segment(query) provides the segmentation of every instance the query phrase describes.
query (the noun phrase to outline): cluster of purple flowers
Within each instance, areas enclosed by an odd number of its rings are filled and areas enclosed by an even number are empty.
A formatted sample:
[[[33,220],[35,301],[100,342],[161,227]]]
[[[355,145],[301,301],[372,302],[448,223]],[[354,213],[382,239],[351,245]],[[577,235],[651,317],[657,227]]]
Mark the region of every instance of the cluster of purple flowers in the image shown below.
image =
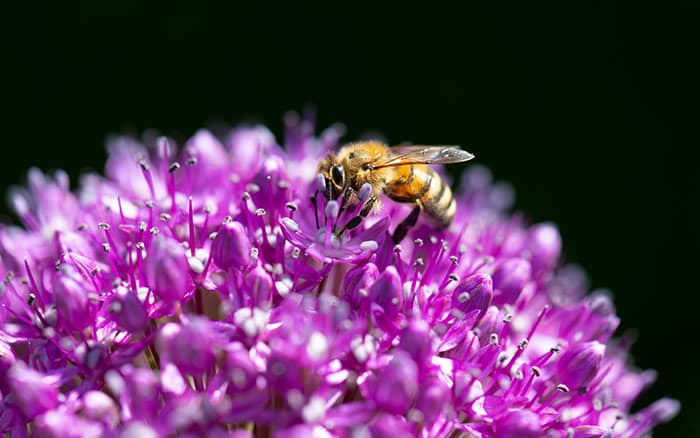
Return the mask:
[[[85,174],[76,193],[70,192],[68,177],[60,171],[50,176],[31,170],[27,187],[11,192],[11,202],[24,227],[4,225],[0,231],[0,269],[4,279],[0,291],[0,431],[15,436],[147,437],[164,436],[397,437],[540,437],[636,437],[674,416],[680,407],[677,401],[665,398],[636,413],[628,412],[637,395],[655,379],[655,373],[631,368],[625,339],[611,338],[619,323],[610,297],[598,291],[587,295],[585,274],[576,266],[560,266],[561,238],[551,223],[527,225],[521,217],[507,214],[513,195],[507,184],[493,183],[487,170],[472,164],[464,174],[456,197],[459,211],[449,230],[440,231],[420,222],[399,245],[393,245],[390,233],[411,207],[387,201],[355,229],[338,237],[331,231],[357,213],[352,208],[339,214],[337,203],[316,195],[316,210],[310,200],[319,186],[315,165],[338,141],[343,129],[335,125],[315,137],[312,120],[288,116],[283,148],[264,126],[239,128],[221,141],[203,130],[178,149],[165,137],[144,144],[122,137],[110,140],[105,175]]]

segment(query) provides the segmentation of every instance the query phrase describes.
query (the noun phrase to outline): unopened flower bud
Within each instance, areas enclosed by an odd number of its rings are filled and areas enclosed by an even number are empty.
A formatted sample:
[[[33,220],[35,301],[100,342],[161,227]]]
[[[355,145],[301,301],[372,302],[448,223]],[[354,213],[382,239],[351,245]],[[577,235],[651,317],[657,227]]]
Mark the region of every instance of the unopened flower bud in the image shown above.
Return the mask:
[[[229,161],[234,172],[242,179],[249,179],[257,173],[261,166],[266,151],[272,148],[275,144],[274,135],[265,127],[258,125],[258,126],[242,128],[235,131],[230,135],[226,141],[226,145],[229,150],[233,152],[233,159]]]
[[[647,430],[652,428],[658,424],[666,422],[675,417],[680,410],[681,406],[680,402],[676,400],[664,397],[656,401],[636,414],[635,416],[644,422],[647,426]]]
[[[8,372],[8,381],[11,389],[16,398],[15,402],[26,418],[33,418],[55,407],[59,404],[58,398],[59,390],[59,378],[52,376],[48,376],[29,368],[22,362],[16,362]]]
[[[197,158],[199,163],[201,163],[203,168],[207,168],[210,172],[212,168],[219,168],[223,166],[227,163],[228,159],[226,152],[223,146],[215,136],[210,131],[203,129],[199,129],[187,143],[185,149],[189,156]]]
[[[266,185],[271,185],[275,192],[278,188],[278,183],[285,175],[284,171],[285,167],[284,160],[280,157],[272,155],[266,158],[261,169],[255,177],[254,182],[264,190]]]
[[[236,221],[232,221],[223,225],[213,241],[211,251],[214,263],[223,270],[236,269],[244,269],[250,263],[251,243],[242,224]]]
[[[169,323],[163,326],[159,334],[158,340],[165,359],[176,365],[181,372],[193,375],[199,375],[210,369],[214,364],[216,357],[216,351],[219,346],[220,341],[214,326],[210,320],[203,318],[192,317],[181,324]]]
[[[450,392],[444,382],[436,378],[432,378],[422,382],[418,397],[416,404],[416,409],[422,413],[422,422],[425,424],[433,424],[435,420],[439,417],[450,399]]]
[[[463,315],[467,315],[475,310],[479,310],[482,318],[486,310],[490,306],[493,296],[493,283],[491,277],[487,275],[476,274],[468,278],[454,289],[452,296],[452,303],[453,307],[461,311]]]
[[[224,365],[224,370],[234,393],[247,390],[254,387],[259,371],[253,362],[250,358],[247,350],[240,346],[240,348],[231,348],[227,349]]]
[[[123,287],[119,287],[114,294],[110,296],[106,303],[107,308],[110,315],[120,329],[133,333],[138,333],[144,331],[148,324],[149,319],[143,304],[133,292]]]
[[[120,376],[123,380],[123,397],[129,397],[131,412],[138,412],[141,418],[148,418],[154,415],[158,406],[153,403],[154,399],[162,396],[160,385],[155,374],[149,369],[126,366],[120,372]]]
[[[531,270],[530,264],[527,260],[519,258],[513,258],[507,260],[499,265],[496,269],[493,275],[493,285],[495,292],[494,302],[498,305],[511,304],[515,302],[522,291],[524,286],[530,278]]]
[[[418,391],[418,368],[415,362],[409,355],[401,350],[397,350],[392,360],[389,365],[377,374],[372,393],[372,400],[381,408],[391,413],[399,415],[404,415],[413,403]]]
[[[119,410],[114,400],[103,392],[94,390],[86,393],[83,397],[83,412],[84,416],[90,419],[101,422],[110,426],[113,427],[119,422]]]
[[[94,315],[95,305],[90,302],[88,295],[92,286],[84,282],[74,269],[66,266],[56,273],[54,279],[53,284],[57,315],[59,324],[69,330],[81,331],[92,324],[94,320]]]
[[[432,355],[432,341],[430,328],[427,322],[421,319],[412,319],[400,335],[400,342],[398,348],[410,354],[413,360],[418,364],[426,364]]]
[[[557,228],[553,223],[541,223],[533,226],[528,230],[528,235],[527,246],[531,254],[530,261],[533,272],[537,275],[553,269],[558,264],[561,253],[562,244],[561,237]]]
[[[461,361],[465,361],[473,357],[480,350],[480,340],[471,328],[471,325],[464,324],[464,327],[460,329],[464,331],[463,341],[456,345],[457,347],[447,352],[446,356]]]
[[[189,274],[190,270],[184,248],[175,240],[158,235],[153,241],[147,257],[144,262],[144,272],[146,283],[156,296],[167,302],[173,302],[180,301],[193,285]]]
[[[561,356],[557,362],[557,370],[561,383],[563,383],[573,390],[579,390],[586,387],[595,377],[600,369],[605,352],[605,345],[596,341],[591,342],[577,343],[570,346]]]
[[[274,283],[269,273],[258,264],[256,267],[246,274],[244,281],[245,289],[245,293],[248,294],[252,301],[257,306],[268,307],[270,302]]]
[[[369,296],[373,303],[384,309],[384,312],[392,314],[399,310],[403,303],[403,294],[400,277],[394,266],[388,266],[385,270],[370,287],[368,292]]]
[[[361,303],[367,300],[369,286],[374,283],[379,275],[378,267],[372,263],[367,263],[365,264],[361,264],[349,270],[345,276],[344,281],[344,293],[350,303],[354,306],[360,307]]]

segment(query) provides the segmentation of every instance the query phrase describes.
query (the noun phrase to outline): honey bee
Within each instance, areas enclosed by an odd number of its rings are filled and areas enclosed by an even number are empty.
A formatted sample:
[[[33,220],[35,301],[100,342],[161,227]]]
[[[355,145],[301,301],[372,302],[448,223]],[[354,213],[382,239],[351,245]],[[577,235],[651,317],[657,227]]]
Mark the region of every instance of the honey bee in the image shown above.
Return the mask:
[[[415,204],[413,210],[397,227],[393,235],[394,244],[400,242],[411,227],[416,224],[421,211],[431,220],[437,228],[445,228],[450,224],[456,213],[456,203],[450,188],[437,173],[427,165],[434,164],[443,164],[464,162],[473,159],[474,155],[456,146],[400,146],[390,147],[378,141],[367,141],[347,145],[340,149],[337,154],[331,153],[319,162],[318,171],[325,180],[325,196],[327,200],[334,200],[343,195],[340,212],[349,205],[364,202],[358,214],[349,221],[338,234],[356,227],[379,203],[378,199],[381,193],[398,202]],[[371,192],[358,196],[365,183]],[[315,195],[311,198],[315,205]]]

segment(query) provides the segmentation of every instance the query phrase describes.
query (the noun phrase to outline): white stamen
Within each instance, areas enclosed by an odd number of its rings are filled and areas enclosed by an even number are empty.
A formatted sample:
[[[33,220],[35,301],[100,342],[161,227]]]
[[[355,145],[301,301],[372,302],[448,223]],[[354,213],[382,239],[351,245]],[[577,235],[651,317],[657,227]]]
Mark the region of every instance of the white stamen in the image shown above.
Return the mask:
[[[325,336],[319,332],[314,332],[309,338],[306,350],[309,358],[315,361],[323,359],[326,355],[328,350],[328,342]]]
[[[292,219],[290,218],[282,218],[281,221],[286,227],[289,231],[294,233],[298,232],[300,228],[298,223]]]
[[[468,292],[464,292],[458,295],[458,302],[463,303],[469,300],[470,299],[470,295]]]
[[[298,389],[292,389],[287,392],[286,396],[287,402],[292,409],[299,409],[302,405],[304,401],[304,396]]]
[[[120,374],[113,370],[105,372],[105,381],[108,387],[114,395],[119,395],[123,392],[125,385],[124,381]]]
[[[360,202],[364,202],[368,199],[371,194],[372,190],[372,186],[368,183],[364,183],[361,187],[358,193],[358,198]]]
[[[253,309],[252,314],[250,308],[241,308],[234,313],[234,323],[240,327],[247,335],[251,337],[255,336],[263,330],[269,319],[269,313],[257,308]]]
[[[364,362],[376,351],[372,335],[367,335],[363,337],[358,336],[354,338],[351,342],[351,347],[353,354],[358,362]]]
[[[283,279],[275,282],[275,286],[280,296],[284,297],[288,295],[291,290],[293,286],[293,281],[289,278],[285,278]]]
[[[370,251],[377,250],[378,248],[378,244],[377,242],[373,240],[368,240],[370,241],[363,241],[360,245],[360,249],[364,251]]]
[[[339,206],[337,202],[338,201],[331,200],[326,204],[325,209],[325,214],[327,218],[335,218],[338,214],[339,210]]]
[[[202,274],[204,271],[204,265],[201,260],[195,257],[188,257],[187,261],[192,271],[197,274]]]
[[[314,423],[320,420],[324,417],[326,409],[325,405],[325,401],[320,397],[314,396],[306,406],[301,410],[302,418],[308,423]]]

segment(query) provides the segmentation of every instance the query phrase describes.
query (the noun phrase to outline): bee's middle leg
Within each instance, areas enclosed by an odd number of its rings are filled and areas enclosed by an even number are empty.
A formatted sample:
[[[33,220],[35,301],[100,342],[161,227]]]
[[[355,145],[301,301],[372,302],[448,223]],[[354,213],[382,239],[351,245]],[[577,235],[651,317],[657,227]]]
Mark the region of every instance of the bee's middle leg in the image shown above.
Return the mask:
[[[377,196],[371,196],[363,203],[362,207],[357,216],[350,219],[341,230],[338,234],[340,236],[344,231],[352,229],[358,226],[361,222],[369,213],[372,209],[377,200]]]
[[[410,213],[396,228],[393,235],[392,239],[394,244],[398,244],[406,235],[409,229],[416,224],[422,208],[421,207],[420,201],[417,201],[414,207]]]

